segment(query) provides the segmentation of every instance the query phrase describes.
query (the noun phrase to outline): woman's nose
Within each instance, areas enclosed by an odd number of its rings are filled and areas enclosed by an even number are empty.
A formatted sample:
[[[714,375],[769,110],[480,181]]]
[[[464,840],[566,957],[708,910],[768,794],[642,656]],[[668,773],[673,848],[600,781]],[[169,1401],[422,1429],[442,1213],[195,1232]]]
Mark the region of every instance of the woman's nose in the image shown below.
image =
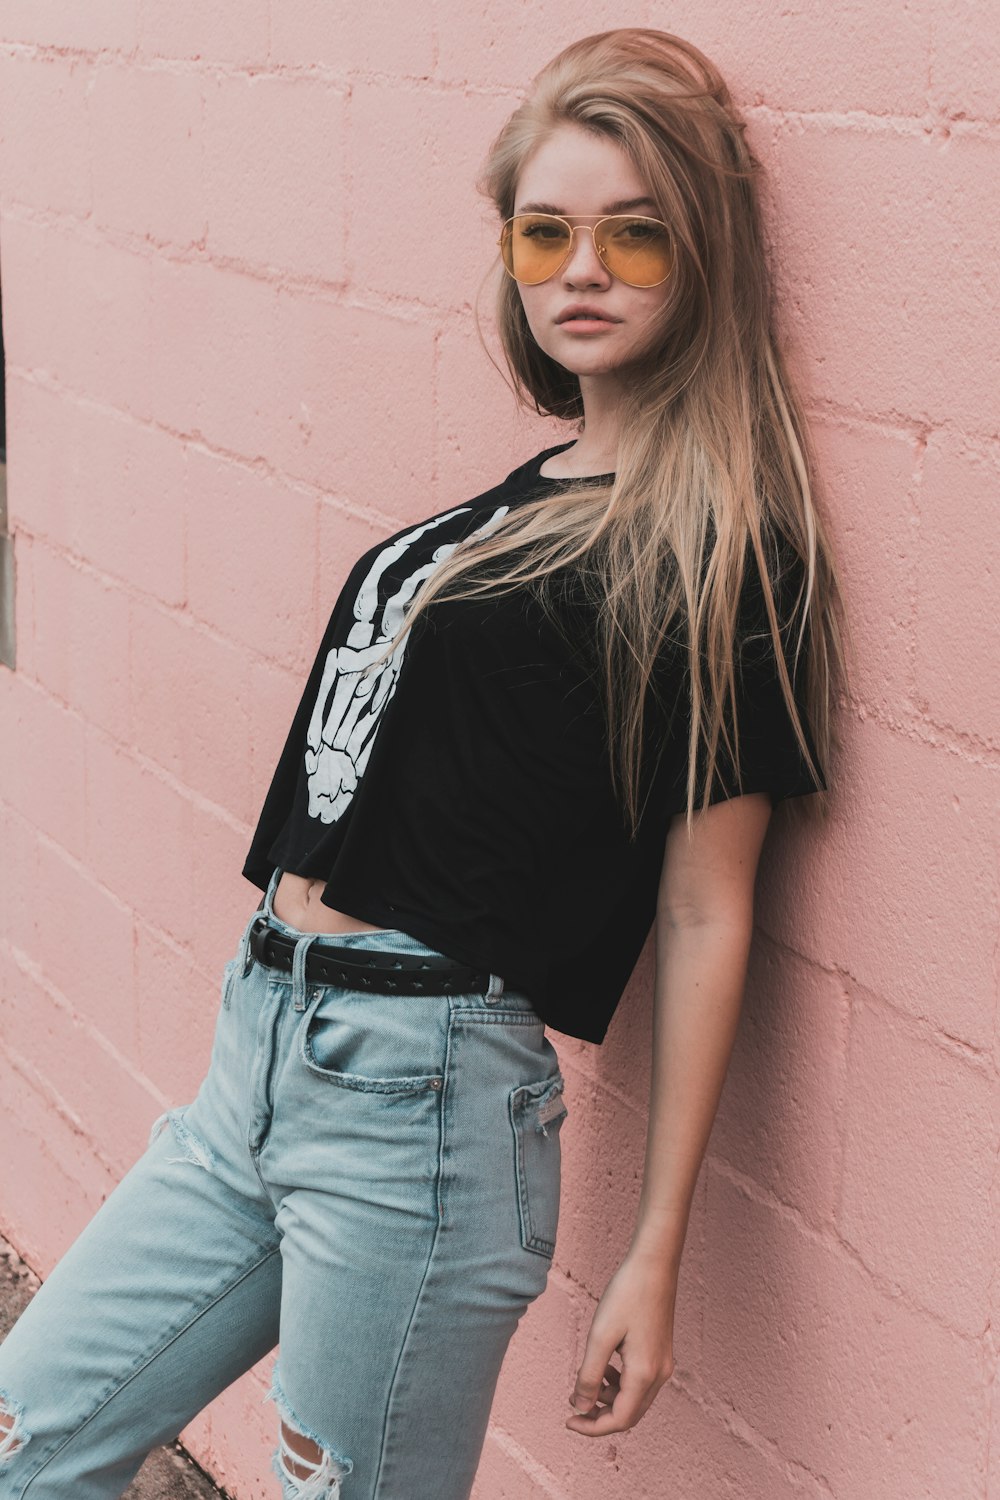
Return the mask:
[[[571,250],[562,272],[564,280],[571,283],[604,284],[610,280],[610,275],[597,253],[595,240],[592,227],[576,225],[573,230],[573,238]]]

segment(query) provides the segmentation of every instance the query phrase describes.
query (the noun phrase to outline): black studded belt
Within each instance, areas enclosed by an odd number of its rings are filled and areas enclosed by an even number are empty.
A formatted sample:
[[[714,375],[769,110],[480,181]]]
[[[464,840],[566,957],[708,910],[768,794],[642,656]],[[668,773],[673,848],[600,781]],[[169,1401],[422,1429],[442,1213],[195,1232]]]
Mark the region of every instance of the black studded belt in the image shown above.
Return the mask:
[[[305,977],[308,982],[386,993],[430,995],[487,991],[491,975],[448,958],[339,946],[325,942],[310,947],[306,954]],[[249,947],[255,959],[266,967],[291,972],[296,941],[270,927],[265,917],[260,917],[252,925]]]

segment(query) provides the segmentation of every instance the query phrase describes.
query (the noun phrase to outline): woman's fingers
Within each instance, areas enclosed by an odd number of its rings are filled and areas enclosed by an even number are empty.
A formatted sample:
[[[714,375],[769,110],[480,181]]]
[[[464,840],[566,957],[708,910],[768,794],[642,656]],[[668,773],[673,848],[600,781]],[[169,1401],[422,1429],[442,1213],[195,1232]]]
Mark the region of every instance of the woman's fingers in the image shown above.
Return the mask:
[[[606,1368],[606,1373],[601,1379],[600,1388],[596,1397],[595,1404],[588,1413],[573,1412],[577,1416],[589,1416],[609,1409],[617,1397],[620,1387],[621,1372],[614,1366],[609,1364]]]
[[[626,1430],[635,1425],[651,1404],[662,1382],[658,1379],[629,1374],[627,1362],[621,1372],[609,1364],[597,1404],[587,1413],[576,1413],[566,1422],[571,1429],[595,1437]]]

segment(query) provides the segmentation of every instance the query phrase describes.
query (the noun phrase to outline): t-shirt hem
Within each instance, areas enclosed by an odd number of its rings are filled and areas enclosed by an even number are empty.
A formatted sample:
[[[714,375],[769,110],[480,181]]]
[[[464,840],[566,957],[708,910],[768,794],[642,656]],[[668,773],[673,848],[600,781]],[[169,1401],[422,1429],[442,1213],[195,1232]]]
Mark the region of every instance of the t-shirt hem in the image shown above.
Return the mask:
[[[243,867],[241,872],[244,878],[266,893],[272,872],[276,866],[271,861],[269,871],[265,876],[262,872],[263,867],[254,866],[248,861]]]

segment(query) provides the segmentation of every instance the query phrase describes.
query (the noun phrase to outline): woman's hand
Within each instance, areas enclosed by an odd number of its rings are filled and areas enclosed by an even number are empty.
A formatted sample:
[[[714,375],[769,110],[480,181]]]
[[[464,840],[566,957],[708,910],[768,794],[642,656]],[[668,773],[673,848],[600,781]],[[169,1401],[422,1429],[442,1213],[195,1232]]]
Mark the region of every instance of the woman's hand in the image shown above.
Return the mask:
[[[635,1250],[628,1254],[610,1280],[595,1310],[584,1356],[569,1404],[583,1408],[566,1420],[569,1430],[595,1437],[626,1430],[636,1424],[650,1406],[661,1386],[670,1378],[674,1368],[672,1341],[678,1267],[668,1257]],[[622,1366],[620,1370],[609,1362],[615,1351],[621,1354]]]

